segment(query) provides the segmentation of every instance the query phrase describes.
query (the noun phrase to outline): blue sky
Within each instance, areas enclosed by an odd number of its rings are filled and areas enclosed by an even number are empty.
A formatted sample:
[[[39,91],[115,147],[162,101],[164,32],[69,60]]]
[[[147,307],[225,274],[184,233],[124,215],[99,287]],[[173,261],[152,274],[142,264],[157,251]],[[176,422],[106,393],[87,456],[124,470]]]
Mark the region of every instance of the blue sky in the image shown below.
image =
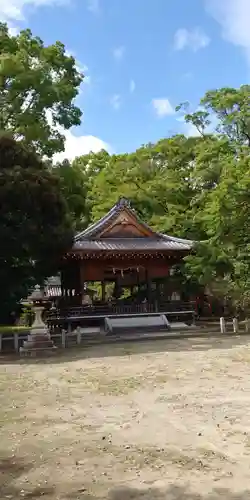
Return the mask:
[[[153,142],[177,132],[192,134],[193,130],[177,118],[173,108],[182,101],[189,101],[193,110],[197,107],[199,100],[207,90],[224,86],[238,86],[248,82],[250,59],[250,0],[0,0],[0,19],[7,21],[13,31],[28,27],[48,44],[60,39],[65,45],[67,50],[74,55],[80,67],[85,69],[86,78],[77,101],[83,112],[82,126],[67,132],[65,157],[71,157],[104,147],[116,153],[131,151],[148,142]]]

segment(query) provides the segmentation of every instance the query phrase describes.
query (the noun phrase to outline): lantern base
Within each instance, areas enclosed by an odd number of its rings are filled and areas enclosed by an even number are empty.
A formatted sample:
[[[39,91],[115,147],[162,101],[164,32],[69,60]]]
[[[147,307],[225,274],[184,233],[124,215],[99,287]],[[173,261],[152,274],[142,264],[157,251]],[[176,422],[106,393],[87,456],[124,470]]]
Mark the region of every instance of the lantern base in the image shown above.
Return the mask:
[[[48,334],[45,333],[35,334],[34,333],[29,335],[27,340],[23,344],[19,351],[21,356],[29,356],[33,357],[38,356],[48,356],[54,354],[57,348],[54,343],[50,338]]]

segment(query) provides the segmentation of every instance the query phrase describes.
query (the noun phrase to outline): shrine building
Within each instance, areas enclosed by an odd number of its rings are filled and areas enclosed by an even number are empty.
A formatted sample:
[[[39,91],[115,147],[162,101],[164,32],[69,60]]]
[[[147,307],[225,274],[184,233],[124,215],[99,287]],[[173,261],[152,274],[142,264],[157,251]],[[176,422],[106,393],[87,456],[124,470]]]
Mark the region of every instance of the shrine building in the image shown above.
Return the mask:
[[[193,307],[190,299],[178,286],[178,280],[174,280],[174,271],[183,258],[191,253],[194,245],[192,241],[156,232],[143,221],[131,206],[129,200],[121,197],[105,216],[75,236],[72,248],[63,258],[61,269],[61,290],[59,302],[59,314],[79,320],[79,325],[88,319],[102,321],[107,317],[119,316],[123,317],[144,315],[171,314],[176,317],[185,312],[190,316],[193,312]]]

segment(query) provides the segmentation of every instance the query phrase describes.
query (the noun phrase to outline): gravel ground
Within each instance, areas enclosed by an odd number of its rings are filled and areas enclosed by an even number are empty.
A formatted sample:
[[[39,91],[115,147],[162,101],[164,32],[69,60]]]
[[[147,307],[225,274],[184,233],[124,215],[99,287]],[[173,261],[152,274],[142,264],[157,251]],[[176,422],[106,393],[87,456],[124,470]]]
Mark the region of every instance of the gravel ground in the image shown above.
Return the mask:
[[[42,498],[48,500],[91,500],[104,498],[114,500],[250,500],[250,337],[239,337],[162,340],[90,347],[86,349],[70,351],[49,360],[1,360],[0,372],[0,499]]]

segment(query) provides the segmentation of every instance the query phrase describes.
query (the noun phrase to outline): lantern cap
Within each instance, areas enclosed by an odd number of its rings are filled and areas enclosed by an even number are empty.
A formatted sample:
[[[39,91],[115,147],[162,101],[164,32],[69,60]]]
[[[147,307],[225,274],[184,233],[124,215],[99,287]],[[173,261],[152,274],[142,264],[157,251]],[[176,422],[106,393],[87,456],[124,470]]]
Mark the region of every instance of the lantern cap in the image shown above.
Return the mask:
[[[38,301],[42,301],[46,300],[45,294],[44,293],[42,289],[41,291],[40,285],[36,285],[34,288],[33,292],[31,294],[28,298],[30,300],[34,302]]]

